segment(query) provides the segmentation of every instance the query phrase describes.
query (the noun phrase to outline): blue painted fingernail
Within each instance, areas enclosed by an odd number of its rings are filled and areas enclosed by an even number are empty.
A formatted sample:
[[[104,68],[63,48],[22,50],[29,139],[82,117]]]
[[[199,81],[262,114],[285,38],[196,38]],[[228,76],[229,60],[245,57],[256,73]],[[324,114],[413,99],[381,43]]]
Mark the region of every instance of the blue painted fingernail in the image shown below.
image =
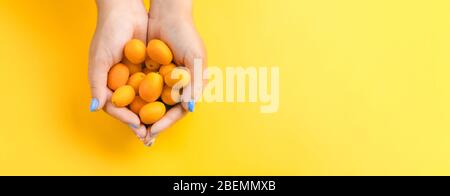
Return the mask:
[[[192,100],[191,99],[188,103],[188,108],[189,112],[194,112],[195,102]]]
[[[129,124],[130,127],[136,129],[138,128],[138,126],[131,124]]]
[[[92,112],[96,111],[99,105],[99,102],[97,98],[92,98],[90,106],[90,112]]]

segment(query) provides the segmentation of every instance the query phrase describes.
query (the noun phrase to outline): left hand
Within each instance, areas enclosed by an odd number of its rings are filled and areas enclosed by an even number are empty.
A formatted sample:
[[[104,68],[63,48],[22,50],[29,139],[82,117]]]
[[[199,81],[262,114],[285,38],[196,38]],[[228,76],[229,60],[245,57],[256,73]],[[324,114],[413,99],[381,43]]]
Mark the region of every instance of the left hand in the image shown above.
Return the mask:
[[[173,53],[175,63],[180,66],[185,66],[191,72],[191,85],[195,82],[194,65],[194,59],[202,59],[202,71],[206,66],[207,62],[205,49],[202,41],[193,23],[192,16],[192,4],[191,0],[153,0],[151,3],[151,9],[149,14],[148,27],[148,35],[147,40],[155,39],[159,39],[168,44]],[[202,92],[201,87],[196,87],[191,89],[192,95],[182,94],[182,103],[178,104],[173,107],[158,121],[148,128],[148,132],[144,142],[148,146],[153,144],[156,136],[164,130],[168,128],[188,113],[188,111],[193,112],[196,100],[193,98],[199,98]],[[201,79],[203,86],[206,80]],[[186,93],[186,88],[182,90]]]

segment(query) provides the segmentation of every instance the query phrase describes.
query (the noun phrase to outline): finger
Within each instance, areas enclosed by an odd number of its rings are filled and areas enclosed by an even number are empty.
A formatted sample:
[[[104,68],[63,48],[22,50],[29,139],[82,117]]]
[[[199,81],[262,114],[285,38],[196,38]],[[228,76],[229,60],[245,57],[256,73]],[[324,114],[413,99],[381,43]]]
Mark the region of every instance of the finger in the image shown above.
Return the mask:
[[[89,60],[89,64],[88,75],[90,85],[92,100],[91,99],[90,110],[91,112],[98,111],[99,109],[103,108],[106,102],[109,89],[107,87],[107,74],[109,69],[109,65],[108,61],[98,55],[94,54]]]
[[[204,80],[202,76],[206,66],[206,56],[203,51],[205,50],[200,50],[200,52],[197,52],[192,55],[188,56],[185,62],[185,66],[190,70],[191,75],[191,79],[190,84],[183,88],[182,101],[182,107],[189,112],[193,112],[194,110],[195,103],[201,98],[202,94],[203,88],[206,84],[207,80]]]
[[[186,110],[183,109],[180,104],[178,104],[172,108],[158,121],[148,128],[148,132],[144,142],[147,146],[151,145],[156,137],[158,135],[163,131],[165,130],[175,123],[187,114]]]
[[[138,127],[130,126],[130,127],[132,130],[142,142],[143,142],[147,134],[147,129],[145,125],[142,124]]]
[[[127,108],[119,108],[114,106],[111,102],[107,102],[105,106],[105,112],[117,119],[130,126],[137,136],[144,139],[147,133],[146,130],[142,128],[145,125],[141,125],[139,117]]]

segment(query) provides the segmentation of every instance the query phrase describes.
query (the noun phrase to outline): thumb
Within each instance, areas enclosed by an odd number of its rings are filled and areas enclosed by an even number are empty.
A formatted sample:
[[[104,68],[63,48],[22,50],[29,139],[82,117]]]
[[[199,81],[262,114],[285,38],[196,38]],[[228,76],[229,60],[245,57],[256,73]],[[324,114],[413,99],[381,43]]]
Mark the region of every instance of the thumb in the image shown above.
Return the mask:
[[[181,104],[184,109],[190,112],[194,112],[195,103],[199,100],[202,95],[203,88],[206,84],[206,79],[205,81],[202,77],[205,65],[206,58],[202,55],[197,55],[190,58],[188,59],[185,65],[189,70],[190,68],[191,75],[191,79],[190,84],[183,88],[183,93],[181,98],[182,102]]]
[[[109,90],[107,87],[107,82],[108,66],[109,68],[107,61],[103,60],[98,60],[98,59],[94,57],[89,59],[89,67],[88,74],[91,92],[92,100],[91,98],[90,108],[89,108],[91,112],[97,111],[102,108],[103,108],[106,102]]]

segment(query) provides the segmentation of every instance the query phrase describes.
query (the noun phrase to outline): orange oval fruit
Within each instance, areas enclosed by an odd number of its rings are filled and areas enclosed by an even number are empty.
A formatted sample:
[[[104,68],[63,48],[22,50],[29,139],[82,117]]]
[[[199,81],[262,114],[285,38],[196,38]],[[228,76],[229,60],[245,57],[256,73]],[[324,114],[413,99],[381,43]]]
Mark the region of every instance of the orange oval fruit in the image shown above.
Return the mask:
[[[142,71],[142,67],[141,64],[135,64],[129,61],[128,59],[124,58],[122,61],[122,63],[126,65],[129,69],[131,75],[135,73],[140,72]]]
[[[140,86],[139,87],[139,94],[141,98],[148,102],[153,102],[157,100],[160,96],[163,88],[163,84],[164,84],[162,76],[158,73],[154,72],[150,72],[141,82]]]
[[[107,85],[111,90],[115,90],[120,87],[126,84],[129,76],[129,70],[127,66],[121,63],[119,63],[111,67],[111,68],[108,73],[108,78]]]
[[[118,88],[113,94],[111,98],[111,102],[117,107],[124,107],[130,104],[134,100],[135,96],[135,92],[133,88],[129,85],[125,85]]]
[[[130,107],[130,110],[137,114],[139,114],[140,109],[146,104],[148,103],[141,98],[142,97],[136,96],[132,103],[131,103],[129,107]]]
[[[171,106],[176,104],[176,103],[180,102],[181,98],[180,91],[176,89],[171,90],[173,89],[172,88],[166,85],[163,90],[162,95],[161,93],[161,98],[164,103]]]
[[[169,64],[160,66],[159,73],[163,76],[167,75],[166,74],[171,72],[176,66],[175,64],[171,63]]]
[[[156,62],[152,60],[148,57],[147,57],[145,61],[146,68],[148,68],[148,70],[153,71],[158,71],[160,67],[160,66],[161,65]]]
[[[143,72],[145,74],[149,74],[147,73],[153,72],[146,67],[144,67]]]
[[[133,40],[128,41],[125,46],[124,49],[124,54],[127,59],[134,64],[140,64],[143,62],[144,62],[146,55],[146,47],[144,43],[140,40],[136,39],[131,39]]]
[[[153,39],[152,41],[151,39],[147,46],[147,53],[150,58],[154,61],[160,64],[165,65],[171,63],[173,58],[173,55],[170,49],[167,44],[166,44],[162,41],[158,39]]]
[[[139,86],[141,82],[145,77],[146,76],[145,74],[141,72],[138,72],[130,76],[130,78],[128,80],[127,84],[133,87],[136,93],[138,93],[139,87]]]
[[[137,73],[137,72],[141,72],[142,70],[142,69],[141,65],[137,64],[129,64],[128,67],[131,75],[132,74]]]
[[[140,109],[139,114],[141,121],[145,124],[152,124],[161,119],[164,115],[166,111],[166,109],[163,103],[156,101],[158,102],[155,102],[149,103],[145,105]]]
[[[178,89],[187,86],[189,82],[191,79],[189,72],[185,69],[177,67],[176,67],[169,73],[165,75],[164,76],[164,80],[167,85],[171,87],[177,88]]]

